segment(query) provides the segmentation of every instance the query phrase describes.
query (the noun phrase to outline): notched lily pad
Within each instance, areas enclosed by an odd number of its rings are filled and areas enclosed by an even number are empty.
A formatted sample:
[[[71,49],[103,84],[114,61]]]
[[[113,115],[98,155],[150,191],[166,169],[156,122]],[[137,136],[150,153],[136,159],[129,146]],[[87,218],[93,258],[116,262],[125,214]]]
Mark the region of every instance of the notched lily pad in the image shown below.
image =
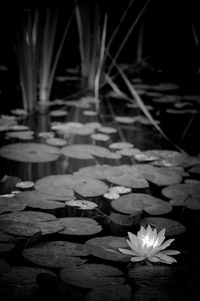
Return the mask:
[[[44,144],[36,143],[12,143],[14,144],[10,144],[3,146],[0,150],[0,156],[1,156],[7,159],[22,162],[39,163],[44,162],[48,162],[57,160],[60,155],[59,150],[58,148]]]
[[[60,218],[58,219],[61,224],[64,228],[63,230],[58,233],[69,235],[92,235],[102,231],[102,229],[101,225],[91,218],[81,217],[67,217],[65,218]]]
[[[60,271],[60,276],[63,281],[72,285],[85,288],[93,288],[102,287],[110,284],[111,285],[116,285],[123,284],[125,280],[124,278],[120,277],[118,277],[123,275],[122,271],[115,267],[107,265],[99,264],[83,264],[85,265],[78,266],[71,268],[65,268]]]
[[[200,188],[199,183],[185,183],[181,184],[178,184],[169,186],[163,189],[162,190],[162,194],[167,197],[171,199],[169,203],[173,206],[185,206],[190,209],[196,210],[200,210]]]
[[[0,221],[7,220],[25,222],[36,223],[41,221],[45,221],[56,220],[56,218],[54,215],[42,212],[34,211],[21,211],[19,212],[14,212],[5,214],[0,216]]]
[[[133,194],[128,194],[121,197],[111,202],[111,206],[116,210],[122,213],[136,215],[142,212],[143,210],[148,213],[152,215],[154,214],[159,215],[168,213],[172,210],[172,206],[167,202],[155,197],[151,195],[140,193],[131,193]]]
[[[19,201],[24,202],[27,207],[34,208],[46,209],[49,210],[61,208],[65,207],[65,204],[52,200],[52,197],[45,195],[37,191],[26,191],[16,195],[15,199]]]
[[[127,243],[125,238],[124,237],[110,236],[105,236],[103,237],[99,237],[93,238],[89,240],[85,243],[91,250],[91,252],[93,256],[107,260],[123,262],[127,262],[130,261],[130,256],[122,254],[118,249],[119,248],[127,248]]]
[[[24,249],[23,253],[23,257],[29,261],[38,265],[43,266],[54,268],[73,267],[82,264],[87,261],[78,257],[81,256],[88,256],[90,253],[90,249],[86,246],[81,244],[64,241],[52,241],[50,242],[43,242],[36,245],[30,248]]]
[[[154,217],[149,217],[145,218],[140,221],[140,225],[145,227],[148,225],[150,225],[156,228],[157,228],[158,231],[161,231],[164,227],[166,231],[165,234],[167,236],[175,236],[184,233],[186,229],[185,226],[180,223],[180,222],[166,218]]]

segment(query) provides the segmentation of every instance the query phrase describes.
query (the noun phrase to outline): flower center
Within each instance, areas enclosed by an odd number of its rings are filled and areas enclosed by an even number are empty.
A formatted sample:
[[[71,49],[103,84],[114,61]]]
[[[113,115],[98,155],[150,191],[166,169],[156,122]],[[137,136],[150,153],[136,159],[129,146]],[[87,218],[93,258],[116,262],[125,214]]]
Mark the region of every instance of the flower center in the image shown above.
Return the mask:
[[[158,242],[156,238],[154,237],[149,237],[149,234],[146,234],[148,235],[142,237],[141,240],[142,238],[142,247],[151,247],[155,248],[158,244]]]

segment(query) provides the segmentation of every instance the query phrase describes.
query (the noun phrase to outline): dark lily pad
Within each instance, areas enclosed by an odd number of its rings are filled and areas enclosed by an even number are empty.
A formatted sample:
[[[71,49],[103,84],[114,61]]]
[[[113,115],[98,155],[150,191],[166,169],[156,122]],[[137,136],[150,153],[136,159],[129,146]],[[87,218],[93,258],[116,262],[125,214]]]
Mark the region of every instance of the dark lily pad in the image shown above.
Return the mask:
[[[52,241],[50,242],[43,242],[36,245],[30,248],[24,249],[23,253],[23,257],[29,261],[38,265],[43,266],[56,268],[73,267],[85,263],[86,261],[85,259],[81,259],[77,256],[87,256],[91,253],[87,246],[81,244],[64,241]]]
[[[115,267],[107,265],[99,264],[85,264],[83,265],[70,268],[65,268],[60,271],[60,276],[63,281],[72,285],[85,288],[93,288],[102,287],[108,285],[116,285],[123,284],[125,280],[124,278],[120,277],[118,277],[123,275],[122,271]]]
[[[48,210],[54,209],[61,208],[65,207],[65,204],[55,201],[52,200],[52,197],[45,195],[42,193],[38,191],[26,191],[16,195],[15,200],[20,201],[25,203],[27,207],[34,208],[47,209]]]
[[[12,144],[9,144],[5,146],[3,146],[0,150],[0,156],[1,156],[7,159],[22,162],[30,162],[35,163],[48,162],[52,161],[57,160],[60,154],[58,148],[44,144],[36,143],[16,143]]]
[[[161,231],[164,227],[166,231],[165,234],[167,236],[175,236],[181,234],[186,230],[185,226],[180,223],[180,222],[166,218],[154,217],[148,217],[146,218],[145,218],[140,221],[140,225],[145,227],[148,225],[150,225],[157,228],[158,231]]]
[[[48,176],[38,180],[35,184],[35,188],[36,190],[49,195],[56,198],[57,199],[63,199],[68,200],[72,199],[74,195],[72,191],[76,191],[76,192],[84,197],[89,197],[98,196],[104,194],[107,190],[108,188],[106,184],[98,180],[93,179],[89,178],[86,178],[75,175],[51,175],[53,176]]]
[[[17,244],[12,243],[0,242],[0,253],[8,252],[13,249],[16,245]]]
[[[122,254],[118,249],[119,248],[127,248],[127,243],[125,238],[124,237],[110,236],[105,236],[103,237],[99,237],[93,238],[89,240],[85,243],[91,250],[92,255],[96,257],[102,258],[106,260],[117,261],[122,262],[126,262],[130,261],[130,256]]]
[[[133,223],[133,216],[131,215],[124,215],[113,212],[110,214],[110,218],[112,222],[122,226],[125,226],[130,227]]]
[[[38,297],[39,292],[39,288],[36,282],[36,277],[41,273],[47,273],[55,276],[56,275],[52,272],[45,269],[29,267],[21,266],[14,266],[9,268],[5,271],[1,277],[0,282],[0,294],[4,301],[5,300],[35,300],[34,298]]]
[[[185,206],[190,209],[196,210],[200,210],[200,188],[199,183],[185,183],[181,184],[178,184],[169,186],[163,189],[162,190],[162,194],[167,197],[171,199],[170,204],[174,206]]]
[[[167,202],[155,197],[151,195],[140,193],[131,193],[133,194],[129,194],[119,197],[121,198],[116,199],[111,202],[111,206],[116,210],[122,213],[129,214],[133,214],[135,215],[141,213],[143,210],[151,215],[156,214],[156,215],[165,214],[171,211],[172,210],[172,206]]]
[[[72,201],[67,201],[65,204],[68,206],[74,207],[78,207],[78,209],[85,210],[92,210],[97,207],[99,206],[94,202],[89,201],[85,200],[70,200]]]
[[[0,197],[0,214],[6,212],[12,212],[24,210],[26,206],[25,202],[24,202],[21,200],[16,199],[12,197],[13,198],[4,197]]]
[[[0,217],[0,221],[5,220],[17,221],[34,223],[42,221],[45,221],[56,220],[56,218],[54,215],[42,212],[34,211],[22,211],[18,212],[14,212],[5,214],[1,216]]]
[[[188,172],[193,173],[200,174],[200,164],[195,166],[194,166],[188,170]]]
[[[127,284],[123,285],[109,285],[105,287],[102,289],[101,287],[90,290],[87,294],[85,298],[85,301],[103,301],[101,300],[108,301],[128,301],[132,300],[132,293],[131,286]]]
[[[58,219],[61,224],[64,228],[63,230],[58,233],[69,235],[92,235],[102,231],[102,229],[101,225],[91,218],[81,217],[67,217],[65,218],[60,218]]]
[[[0,229],[10,234],[22,236],[32,236],[36,233],[41,231],[43,235],[55,233],[60,231],[64,228],[60,223],[58,220],[45,222],[39,222],[35,223],[25,222],[6,220],[2,220],[1,222],[0,220]]]
[[[166,279],[167,280],[172,277],[173,277],[176,271],[176,269],[170,266],[156,266],[142,265],[144,266],[139,266],[135,267],[130,270],[129,271],[128,276],[132,278],[137,281],[148,281],[152,279],[153,278],[159,278],[161,277]]]

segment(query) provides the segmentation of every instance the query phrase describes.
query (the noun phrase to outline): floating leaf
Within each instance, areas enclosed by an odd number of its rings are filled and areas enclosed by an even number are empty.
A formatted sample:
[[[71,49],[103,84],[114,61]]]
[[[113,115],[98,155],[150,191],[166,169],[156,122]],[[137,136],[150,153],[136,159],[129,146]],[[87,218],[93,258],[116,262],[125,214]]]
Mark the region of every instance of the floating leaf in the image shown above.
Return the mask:
[[[16,138],[22,140],[33,140],[34,138],[33,136],[34,132],[32,131],[16,131],[14,132],[7,132],[5,138],[6,139]]]
[[[134,145],[132,143],[126,142],[113,142],[115,143],[111,143],[109,146],[109,148],[114,149],[128,149],[133,147]]]
[[[49,210],[54,209],[61,208],[65,207],[65,204],[58,202],[52,200],[52,197],[46,195],[38,191],[24,191],[26,192],[22,192],[16,195],[15,200],[19,202],[23,202],[25,204],[24,208],[26,206],[32,208],[49,209]]]
[[[118,249],[121,248],[127,248],[127,243],[125,238],[124,237],[110,236],[102,236],[104,237],[99,237],[93,238],[89,240],[85,243],[91,250],[92,255],[96,257],[102,258],[108,260],[122,262],[126,262],[130,261],[130,256],[122,254]]]
[[[128,301],[132,300],[132,293],[131,286],[127,284],[123,285],[118,285],[111,285],[105,286],[102,290],[101,286],[100,288],[96,288],[91,290],[86,294],[85,301],[103,301],[101,300],[108,301]]]
[[[48,146],[44,144],[34,143],[13,143],[15,144],[10,144],[2,147],[0,150],[0,156],[1,156],[7,159],[22,162],[30,162],[34,163],[41,162],[48,162],[52,161],[57,160],[60,154],[58,149],[52,146]]]
[[[185,206],[190,209],[196,210],[200,210],[200,188],[199,183],[185,183],[181,184],[171,185],[165,188],[161,191],[163,195],[171,199],[170,201],[171,205],[176,206]]]
[[[104,194],[107,190],[108,189],[107,185],[99,180],[97,180],[89,178],[84,178],[77,175],[51,175],[53,176],[48,176],[38,180],[35,184],[35,188],[36,190],[49,195],[55,198],[60,200],[61,199],[68,200],[72,199],[74,195],[73,190],[84,197],[89,197],[98,196]]]
[[[84,112],[83,110],[83,115],[90,116],[97,116],[97,112],[95,111],[85,110]]]
[[[17,245],[13,243],[1,242],[0,242],[0,253],[3,253],[11,251],[11,250]]]
[[[131,124],[135,121],[133,121],[133,117],[123,116],[117,116],[113,119],[116,119],[114,120],[120,123]]]
[[[67,143],[67,141],[63,139],[57,138],[53,138],[55,137],[46,139],[45,143],[50,144],[48,145],[59,146],[65,146]]]
[[[158,229],[157,230],[157,231],[161,231],[164,227],[165,229],[165,235],[168,236],[175,236],[181,234],[186,230],[185,226],[180,223],[180,222],[166,218],[154,217],[148,217],[146,218],[145,218],[140,221],[140,225],[145,227],[148,225],[150,225]]]
[[[82,210],[91,210],[99,206],[94,202],[83,200],[69,200],[71,201],[67,201],[65,204],[68,206],[77,207]]]
[[[5,214],[0,216],[0,221],[5,220],[17,221],[24,222],[37,223],[35,222],[45,221],[56,220],[56,218],[54,215],[43,212],[35,211],[22,211],[18,212],[14,212]]]
[[[0,293],[3,300],[32,300],[36,295],[37,297],[40,291],[36,281],[37,276],[41,273],[47,273],[55,276],[56,275],[52,272],[48,270],[40,268],[20,266],[12,266],[14,267],[9,267],[3,274],[1,278]]]
[[[96,179],[102,180],[106,180],[105,171],[113,168],[112,166],[108,165],[95,165],[91,166],[88,166],[80,168],[75,174],[77,174],[81,176],[90,177]]]
[[[121,197],[111,202],[111,206],[116,210],[123,213],[128,214],[136,215],[142,212],[143,210],[148,213],[152,215],[155,214],[157,215],[169,213],[172,209],[172,206],[167,202],[155,197],[151,195],[140,193],[131,193],[133,194],[128,194]]]
[[[81,244],[64,241],[52,241],[50,242],[43,242],[36,245],[30,248],[24,249],[23,253],[23,257],[27,260],[35,264],[48,267],[54,268],[73,267],[85,263],[86,261],[85,259],[81,259],[77,256],[87,256],[91,253],[87,246]]]
[[[69,113],[67,111],[63,110],[53,110],[50,112],[50,116],[55,117],[62,117],[67,115]]]
[[[67,217],[65,218],[60,218],[58,219],[60,223],[64,228],[63,230],[58,233],[69,235],[92,235],[102,231],[102,229],[101,225],[91,218],[81,217]]]
[[[105,171],[106,179],[110,182],[117,185],[134,188],[145,188],[149,187],[149,186],[148,182],[144,179],[144,177],[137,172],[133,173],[131,169],[123,170],[122,168],[118,167],[113,167]]]
[[[65,147],[61,149],[61,153],[66,156],[69,157],[79,159],[93,159],[96,155],[96,157],[105,158],[110,158],[110,156],[111,152],[106,148],[100,146],[87,144],[73,144],[75,145],[70,145]]]
[[[128,226],[130,227],[133,223],[133,216],[129,215],[124,215],[117,213],[112,212],[110,215],[110,217],[111,221],[119,225],[124,226]]]
[[[124,278],[118,277],[123,274],[122,271],[115,267],[107,265],[99,264],[83,264],[85,265],[78,266],[71,268],[65,268],[60,271],[60,276],[63,281],[72,285],[85,288],[93,288],[100,287],[108,285],[117,285],[122,284],[125,280]]]
[[[118,132],[117,131],[115,128],[111,127],[102,126],[98,128],[98,131],[103,133],[106,134],[110,134]]]
[[[16,199],[12,197],[11,198],[7,197],[6,198],[4,197],[0,197],[0,214],[5,212],[18,211],[24,210],[26,206],[25,202],[23,202],[23,200]]]
[[[18,182],[16,185],[17,188],[24,189],[29,189],[33,187],[34,186],[34,182],[30,181],[21,181],[23,182]]]
[[[195,165],[197,166],[194,166],[188,170],[188,172],[193,173],[195,173],[200,174],[200,165]]]
[[[91,138],[98,141],[107,141],[111,138],[107,135],[98,133],[95,133],[91,135]]]

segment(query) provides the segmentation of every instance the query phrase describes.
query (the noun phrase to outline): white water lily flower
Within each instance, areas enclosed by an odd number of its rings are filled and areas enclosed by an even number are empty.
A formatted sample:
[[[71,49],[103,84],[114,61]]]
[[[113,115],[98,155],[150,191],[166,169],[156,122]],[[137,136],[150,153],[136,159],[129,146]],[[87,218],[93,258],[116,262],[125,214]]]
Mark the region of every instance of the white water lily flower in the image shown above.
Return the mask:
[[[132,262],[136,262],[144,260],[148,260],[154,263],[159,262],[170,264],[177,261],[169,255],[176,255],[180,253],[179,251],[175,250],[165,250],[175,239],[170,239],[164,242],[165,238],[165,229],[161,230],[158,234],[156,228],[152,229],[150,225],[145,229],[142,225],[136,237],[133,233],[128,232],[129,240],[127,238],[127,243],[130,249],[123,249],[119,248],[120,252],[127,255],[132,255],[131,260]]]

